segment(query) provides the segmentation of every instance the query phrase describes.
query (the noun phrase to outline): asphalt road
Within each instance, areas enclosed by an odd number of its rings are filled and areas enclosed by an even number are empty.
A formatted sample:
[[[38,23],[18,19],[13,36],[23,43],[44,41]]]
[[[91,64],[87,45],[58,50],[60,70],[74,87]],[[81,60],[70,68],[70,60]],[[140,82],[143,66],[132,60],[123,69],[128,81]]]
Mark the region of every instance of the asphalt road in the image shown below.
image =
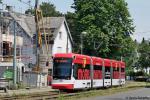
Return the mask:
[[[133,91],[122,92],[115,94],[107,96],[101,96],[88,98],[80,99],[83,100],[150,100],[150,88],[141,88],[143,89],[131,90]]]

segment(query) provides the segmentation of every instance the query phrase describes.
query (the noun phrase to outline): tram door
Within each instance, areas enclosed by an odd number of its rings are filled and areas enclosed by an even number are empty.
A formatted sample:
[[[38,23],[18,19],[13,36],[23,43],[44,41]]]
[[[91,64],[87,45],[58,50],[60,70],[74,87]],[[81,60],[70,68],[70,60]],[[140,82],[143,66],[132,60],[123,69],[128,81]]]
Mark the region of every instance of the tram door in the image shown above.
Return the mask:
[[[104,86],[107,87],[111,85],[111,67],[105,67],[105,71],[104,74],[105,72],[104,82]]]

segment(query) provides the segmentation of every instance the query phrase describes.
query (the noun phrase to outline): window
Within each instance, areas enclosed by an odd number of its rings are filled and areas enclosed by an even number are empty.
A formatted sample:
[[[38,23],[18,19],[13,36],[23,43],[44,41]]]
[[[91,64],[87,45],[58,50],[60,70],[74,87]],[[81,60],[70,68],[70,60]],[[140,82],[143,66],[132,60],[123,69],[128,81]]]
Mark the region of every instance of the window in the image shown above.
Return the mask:
[[[113,79],[118,79],[119,77],[119,67],[114,67],[113,70]]]
[[[3,42],[3,56],[6,56],[11,55],[11,51],[12,47],[11,49],[11,43],[9,42]]]
[[[52,28],[50,29],[52,34],[53,32],[54,34],[55,29],[56,28]]]
[[[26,72],[25,71],[24,66],[21,67],[22,73]]]
[[[21,52],[20,48],[16,48],[16,56],[20,56]]]
[[[75,79],[82,80],[90,79],[90,65],[86,65],[85,69],[82,64],[75,64],[73,68],[73,75]]]
[[[52,75],[52,69],[48,69],[48,75]]]
[[[61,53],[62,51],[62,47],[57,47],[57,53]]]
[[[54,30],[51,30],[51,33],[54,33]]]
[[[125,69],[123,68],[121,68],[121,72],[125,72]]]
[[[110,71],[110,67],[105,67],[105,79],[110,79],[110,74],[111,76]]]
[[[102,79],[102,66],[94,65],[94,79]]]
[[[70,79],[71,77],[72,62],[72,59],[70,58],[56,58],[54,59],[53,70],[53,78],[56,79]]]
[[[62,32],[59,32],[59,39],[62,39]]]
[[[125,68],[121,68],[121,78],[125,78]]]
[[[119,73],[119,69],[120,68],[116,67],[112,69],[114,70],[112,71],[118,71]]]

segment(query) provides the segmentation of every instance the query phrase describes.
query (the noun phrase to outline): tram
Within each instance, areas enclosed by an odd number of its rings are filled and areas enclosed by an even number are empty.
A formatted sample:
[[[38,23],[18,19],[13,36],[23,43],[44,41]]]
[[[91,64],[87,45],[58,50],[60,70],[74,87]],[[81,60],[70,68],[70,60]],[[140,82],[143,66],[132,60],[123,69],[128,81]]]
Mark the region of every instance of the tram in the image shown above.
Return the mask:
[[[63,89],[67,90],[86,89],[95,88],[106,87],[117,86],[125,84],[125,63],[121,61],[118,61],[110,59],[105,59],[98,57],[93,57],[85,55],[70,53],[58,53],[60,54],[55,54],[53,57],[53,76],[52,83],[51,85],[53,89],[59,89],[63,90]]]

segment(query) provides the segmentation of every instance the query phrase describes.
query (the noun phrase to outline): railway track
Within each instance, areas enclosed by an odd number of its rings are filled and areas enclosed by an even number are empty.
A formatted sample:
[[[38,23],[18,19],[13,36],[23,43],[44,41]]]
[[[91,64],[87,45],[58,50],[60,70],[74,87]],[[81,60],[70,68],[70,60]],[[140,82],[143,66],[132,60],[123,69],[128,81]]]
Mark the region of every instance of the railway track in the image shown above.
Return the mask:
[[[59,96],[59,92],[42,92],[40,93],[35,93],[27,94],[23,95],[23,94],[18,95],[6,96],[0,97],[0,100],[45,100],[46,98],[53,99],[58,97]]]
[[[8,96],[0,97],[0,100],[55,100],[59,98],[61,98],[59,99],[69,97],[76,96],[82,94],[83,95],[90,94],[92,92],[93,94],[93,92],[97,92],[101,90],[107,90],[108,92],[108,90],[103,88],[101,89],[94,89],[94,91],[93,90],[89,91],[82,90],[84,91],[69,92],[55,91],[44,92],[38,93],[34,93],[23,95],[16,95]],[[114,89],[117,89],[118,87],[114,87]],[[119,87],[121,88],[122,88],[124,87]]]
[[[74,96],[80,93],[74,93],[62,92],[58,92],[54,91],[56,92],[46,92],[31,94],[21,95],[7,96],[0,97],[0,100],[52,100],[57,99],[62,96],[65,97]]]
[[[8,96],[0,97],[0,100],[53,100],[63,97],[68,97],[77,95],[81,93],[81,92],[75,92],[71,93],[70,91],[70,93],[66,92],[50,91],[52,92],[45,92],[32,94],[20,95]],[[86,91],[81,91],[84,93],[88,92]]]

